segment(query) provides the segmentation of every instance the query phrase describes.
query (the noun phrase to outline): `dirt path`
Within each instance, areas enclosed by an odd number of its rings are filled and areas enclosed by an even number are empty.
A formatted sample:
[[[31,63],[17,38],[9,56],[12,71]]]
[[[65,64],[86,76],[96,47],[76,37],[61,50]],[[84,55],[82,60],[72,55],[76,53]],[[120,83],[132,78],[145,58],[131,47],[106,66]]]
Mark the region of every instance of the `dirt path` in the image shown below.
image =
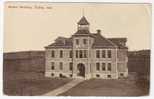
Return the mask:
[[[82,79],[75,79],[70,82],[56,89],[45,94],[42,95],[44,96],[56,96],[67,91],[73,87],[77,85],[83,81],[85,80]]]

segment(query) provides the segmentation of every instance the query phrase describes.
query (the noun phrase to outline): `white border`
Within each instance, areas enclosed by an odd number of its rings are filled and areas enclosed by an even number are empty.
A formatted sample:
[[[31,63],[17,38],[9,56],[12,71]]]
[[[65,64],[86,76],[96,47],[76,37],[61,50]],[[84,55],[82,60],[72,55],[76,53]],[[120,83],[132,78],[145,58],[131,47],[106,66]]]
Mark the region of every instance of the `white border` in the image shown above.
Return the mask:
[[[65,97],[49,97],[41,96],[43,97],[37,96],[32,97],[28,96],[24,97],[16,96],[7,96],[3,95],[2,81],[3,77],[2,76],[3,70],[2,66],[3,68],[3,38],[4,34],[3,36],[4,30],[3,31],[4,26],[3,28],[4,24],[3,22],[4,14],[4,2],[7,1],[30,1],[28,2],[32,1],[47,2],[101,2],[112,3],[110,2],[119,3],[152,3],[153,5],[153,0],[4,0],[6,1],[2,0],[0,2],[0,67],[1,65],[0,72],[1,72],[0,75],[0,80],[1,78],[0,83],[1,83],[0,86],[0,93],[1,97],[0,98],[8,99],[9,98],[13,99],[18,98],[22,98],[26,99],[31,98],[35,99],[46,98],[50,99],[53,98],[67,98]],[[154,61],[152,61],[154,58],[154,53],[153,49],[154,49],[152,45],[151,50],[151,77],[150,92],[150,96],[134,97],[83,97],[86,98],[95,98],[100,99],[104,98],[108,99],[113,98],[120,99],[127,98],[125,99],[132,98],[136,98],[134,99],[138,98],[145,99],[145,98],[154,99],[154,85],[153,81],[154,72],[153,73],[154,68],[153,67]],[[69,99],[76,98],[76,99],[80,98],[84,98],[82,97],[66,97]],[[151,44],[153,45],[154,40],[153,36],[153,32],[152,35],[152,39]],[[152,6],[152,12],[154,8]],[[152,23],[154,22],[152,19]],[[153,17],[153,12],[152,15]],[[152,29],[153,31],[153,28]]]

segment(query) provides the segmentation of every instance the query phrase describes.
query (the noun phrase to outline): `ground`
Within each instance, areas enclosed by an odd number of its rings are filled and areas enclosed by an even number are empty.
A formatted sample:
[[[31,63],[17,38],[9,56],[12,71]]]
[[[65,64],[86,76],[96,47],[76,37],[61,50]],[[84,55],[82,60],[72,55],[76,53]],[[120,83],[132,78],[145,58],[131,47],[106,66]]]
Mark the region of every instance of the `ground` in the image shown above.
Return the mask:
[[[132,80],[127,79],[115,80],[110,80],[94,79],[90,79],[92,80],[88,80],[81,83],[73,88],[62,94],[59,95],[62,96],[139,96],[148,95],[149,89],[149,85],[148,87],[149,83],[148,85],[149,82],[144,79]]]
[[[58,96],[139,96],[148,95],[149,91],[149,80],[146,79],[141,77],[137,77],[139,78],[131,79],[130,78],[126,79],[111,80],[95,79],[85,80],[85,81],[79,84],[66,92],[63,93]],[[9,95],[42,95],[67,83],[71,81],[73,79],[63,78],[46,78],[42,73],[26,72],[10,72],[8,73],[4,73],[4,83],[3,81],[4,87],[4,94]]]
[[[3,88],[5,96],[6,95],[19,95],[23,96],[27,95],[25,96],[34,95],[41,95],[46,93],[63,85],[69,82],[70,80],[71,82],[71,79],[61,78],[53,78],[55,79],[49,78],[45,78],[42,74],[38,73],[30,72],[18,72],[14,73],[14,72],[12,73],[5,73],[4,76],[4,80],[3,84],[4,88]]]

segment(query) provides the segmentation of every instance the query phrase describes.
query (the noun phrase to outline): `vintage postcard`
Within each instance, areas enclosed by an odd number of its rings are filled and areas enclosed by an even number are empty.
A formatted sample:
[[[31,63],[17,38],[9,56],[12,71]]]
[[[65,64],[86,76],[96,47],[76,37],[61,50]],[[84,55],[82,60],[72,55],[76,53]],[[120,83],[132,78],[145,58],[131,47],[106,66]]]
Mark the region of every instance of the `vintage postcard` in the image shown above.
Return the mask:
[[[3,91],[4,95],[15,96],[147,96],[150,92],[150,63],[151,33],[151,3],[71,3],[63,3],[41,2],[13,2],[5,2],[4,15],[4,43],[3,76]]]

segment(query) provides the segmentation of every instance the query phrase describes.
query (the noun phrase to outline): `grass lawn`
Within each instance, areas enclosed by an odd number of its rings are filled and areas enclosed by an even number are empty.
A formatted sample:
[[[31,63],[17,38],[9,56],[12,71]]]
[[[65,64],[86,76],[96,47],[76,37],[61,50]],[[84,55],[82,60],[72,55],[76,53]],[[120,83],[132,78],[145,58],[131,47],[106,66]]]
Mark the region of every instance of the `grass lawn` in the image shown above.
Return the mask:
[[[45,78],[42,74],[30,72],[19,72],[15,73],[6,73],[4,74],[3,85],[4,86],[3,89],[5,95],[20,95],[22,96],[29,95],[27,96],[32,95],[41,95],[48,92],[65,84],[70,81],[71,81],[71,79],[61,78]]]
[[[110,80],[94,79],[90,79],[92,80],[88,80],[83,82],[71,89],[64,93],[60,94],[60,96],[137,96],[148,95],[149,89],[148,82],[144,80],[129,80],[127,79],[123,80],[125,79],[115,80]]]

